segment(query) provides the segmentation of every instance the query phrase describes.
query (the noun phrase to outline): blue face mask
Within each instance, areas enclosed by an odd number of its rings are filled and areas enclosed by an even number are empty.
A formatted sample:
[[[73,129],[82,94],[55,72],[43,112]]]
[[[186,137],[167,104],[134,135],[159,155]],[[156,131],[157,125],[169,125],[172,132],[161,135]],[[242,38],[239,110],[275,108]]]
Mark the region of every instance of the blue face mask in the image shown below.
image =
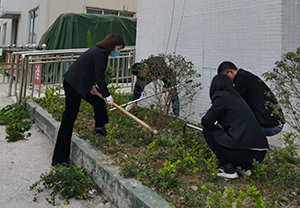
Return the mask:
[[[114,57],[118,56],[120,52],[121,51],[115,50],[109,54],[113,57]]]

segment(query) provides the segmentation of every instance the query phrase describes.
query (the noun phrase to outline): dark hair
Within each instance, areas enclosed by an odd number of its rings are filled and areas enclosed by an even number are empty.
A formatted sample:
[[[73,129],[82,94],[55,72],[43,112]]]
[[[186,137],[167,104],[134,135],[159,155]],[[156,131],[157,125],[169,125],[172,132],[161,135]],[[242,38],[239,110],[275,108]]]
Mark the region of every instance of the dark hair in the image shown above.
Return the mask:
[[[218,68],[217,71],[218,74],[224,73],[228,73],[227,72],[229,69],[236,70],[238,69],[233,63],[228,61],[225,61],[221,63]]]
[[[210,86],[210,97],[212,100],[212,95],[217,91],[228,91],[234,94],[238,94],[238,92],[234,89],[233,84],[229,77],[227,75],[219,74],[220,75],[216,75],[213,79]]]
[[[143,65],[143,63],[138,62],[134,64],[133,64],[130,69],[131,69],[132,74],[135,75],[136,75],[140,72]]]
[[[121,45],[122,45],[122,50],[125,46],[123,39],[119,36],[119,35],[111,33],[112,34],[110,34],[104,38],[101,42],[96,43],[96,46],[101,47],[109,51],[109,52],[113,51],[116,46]]]

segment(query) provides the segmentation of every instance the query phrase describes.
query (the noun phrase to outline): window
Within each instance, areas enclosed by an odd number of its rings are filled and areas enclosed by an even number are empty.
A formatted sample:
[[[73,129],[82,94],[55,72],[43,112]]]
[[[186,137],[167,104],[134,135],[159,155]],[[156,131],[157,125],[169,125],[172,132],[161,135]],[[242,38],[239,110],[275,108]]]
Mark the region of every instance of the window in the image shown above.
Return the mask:
[[[5,45],[6,43],[6,35],[7,27],[7,23],[6,23],[4,24],[3,25],[2,38],[2,45]]]
[[[87,8],[86,12],[89,13],[97,14],[108,15],[113,15],[125,17],[134,17],[135,15],[135,13],[131,12],[122,12],[114,10],[96,9],[98,8]]]
[[[28,43],[36,43],[37,34],[38,18],[38,9],[34,10],[33,10],[29,12],[30,21],[29,22],[29,36]]]
[[[3,2],[4,1],[0,0],[0,13],[3,12],[4,8],[3,10]]]
[[[133,13],[125,12],[127,13],[121,12],[120,11],[119,16],[128,17],[134,17],[135,14]]]
[[[114,15],[118,16],[118,11],[106,10],[104,10],[104,15]]]
[[[98,14],[103,14],[103,11],[101,10],[91,9],[87,9],[87,13]]]

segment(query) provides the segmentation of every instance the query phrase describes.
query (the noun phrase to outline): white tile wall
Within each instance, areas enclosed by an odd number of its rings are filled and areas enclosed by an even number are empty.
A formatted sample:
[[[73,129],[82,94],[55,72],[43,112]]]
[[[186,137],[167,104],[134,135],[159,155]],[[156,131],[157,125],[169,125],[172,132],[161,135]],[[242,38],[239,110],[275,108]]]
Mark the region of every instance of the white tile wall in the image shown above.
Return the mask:
[[[216,69],[221,62],[225,60],[229,60],[235,63],[238,67],[246,69],[260,76],[263,73],[273,68],[275,61],[279,60],[283,52],[294,50],[300,45],[300,0],[213,0],[215,1],[207,0],[139,0],[138,4],[137,43],[137,61],[146,58],[151,54],[157,54],[163,52],[175,52],[183,55],[189,60],[193,62],[197,71],[202,74],[201,81],[203,85],[204,89],[195,100],[192,105],[192,109],[196,114],[188,118],[193,122],[200,122],[199,114],[210,107],[210,101],[208,95],[208,91],[211,79],[216,73]]]

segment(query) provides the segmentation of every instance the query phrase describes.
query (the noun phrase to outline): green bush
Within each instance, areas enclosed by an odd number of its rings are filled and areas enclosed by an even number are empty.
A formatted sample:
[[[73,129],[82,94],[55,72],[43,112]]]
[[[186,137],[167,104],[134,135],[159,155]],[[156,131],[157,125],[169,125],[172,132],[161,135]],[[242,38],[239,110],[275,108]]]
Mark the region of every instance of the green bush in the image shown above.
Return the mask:
[[[281,60],[276,62],[276,67],[271,71],[263,74],[267,81],[272,81],[272,87],[278,100],[280,106],[284,108],[286,116],[286,121],[299,135],[300,131],[300,71],[300,47],[294,52],[289,52],[283,55]],[[274,115],[278,115],[277,109],[275,105],[274,108],[275,110]]]

